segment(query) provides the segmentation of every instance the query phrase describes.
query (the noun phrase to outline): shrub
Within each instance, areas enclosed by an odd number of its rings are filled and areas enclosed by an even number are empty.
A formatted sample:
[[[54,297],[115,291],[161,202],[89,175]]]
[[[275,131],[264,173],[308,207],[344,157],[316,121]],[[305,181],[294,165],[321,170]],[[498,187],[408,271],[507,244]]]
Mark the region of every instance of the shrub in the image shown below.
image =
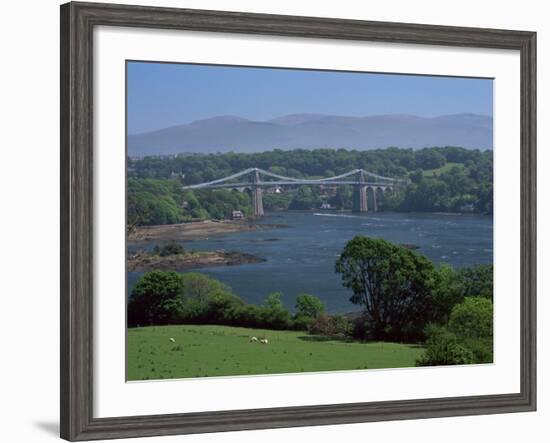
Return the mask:
[[[333,334],[338,335],[349,335],[351,331],[351,324],[344,316],[340,315],[332,315],[331,318],[331,323]]]
[[[282,300],[282,293],[272,293],[267,296],[263,306],[247,304],[231,291],[229,287],[218,281],[200,273],[179,274],[173,271],[154,271],[143,274],[134,287],[128,308],[128,326],[188,323],[211,324],[223,324],[246,327],[277,329],[296,329],[307,330],[314,319],[302,315],[292,316],[284,306]],[[346,330],[347,320],[333,319],[331,329],[337,332]]]
[[[456,335],[448,331],[445,327],[429,325],[426,332],[429,337],[426,343],[426,353],[415,362],[417,366],[457,365],[462,364],[469,364],[474,363],[474,357],[472,352],[466,347],[458,342]]]
[[[451,313],[448,326],[450,331],[455,334],[458,339],[473,352],[475,363],[489,363],[493,361],[493,307],[492,303],[489,299],[480,297],[466,297],[462,303],[454,307]]]
[[[466,297],[463,302],[454,307],[451,313],[449,323],[449,329],[462,339],[469,338],[474,339],[492,337],[493,331],[493,306],[491,301],[485,298],[475,297]]]
[[[164,257],[172,255],[177,255],[185,253],[185,248],[181,245],[173,241],[161,247],[158,245],[154,246],[153,253]]]
[[[237,326],[257,328],[280,329],[294,329],[294,323],[290,314],[286,309],[278,307],[274,307],[258,306],[244,303],[241,305],[234,305],[225,311],[223,317],[219,322],[225,324]]]
[[[262,308],[254,305],[245,305],[241,307],[231,308],[229,315],[232,319],[232,323],[231,324],[240,326],[257,327],[261,327],[263,323],[262,312]]]
[[[305,331],[309,330],[311,326],[315,321],[315,319],[311,317],[302,315],[295,315],[293,319],[293,329]]]
[[[312,323],[309,329],[309,334],[322,335],[331,335],[330,321],[330,317],[326,314],[322,314]]]
[[[493,307],[490,299],[479,297],[466,297],[463,302],[457,305],[452,309],[447,327],[431,325],[427,328],[426,333],[428,337],[426,344],[427,349],[425,355],[416,362],[418,366],[478,363],[489,363],[493,361]]]
[[[310,326],[309,331],[311,334],[332,336],[339,335],[346,335],[350,334],[352,330],[351,323],[344,317],[340,315],[335,315],[331,316],[324,314],[320,314],[317,318]]]

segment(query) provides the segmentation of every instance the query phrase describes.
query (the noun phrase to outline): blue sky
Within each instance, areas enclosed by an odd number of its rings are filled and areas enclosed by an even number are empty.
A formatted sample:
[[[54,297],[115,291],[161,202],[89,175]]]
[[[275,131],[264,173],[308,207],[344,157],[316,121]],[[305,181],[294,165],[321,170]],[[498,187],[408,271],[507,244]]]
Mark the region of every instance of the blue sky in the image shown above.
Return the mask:
[[[266,120],[287,114],[302,113],[317,113],[337,115],[362,116],[382,114],[411,114],[427,117],[460,113],[474,113],[492,116],[493,100],[493,80],[483,79],[340,72],[266,68],[233,67],[164,63],[127,62],[127,98],[128,134],[144,132],[220,115],[233,115],[253,120]]]

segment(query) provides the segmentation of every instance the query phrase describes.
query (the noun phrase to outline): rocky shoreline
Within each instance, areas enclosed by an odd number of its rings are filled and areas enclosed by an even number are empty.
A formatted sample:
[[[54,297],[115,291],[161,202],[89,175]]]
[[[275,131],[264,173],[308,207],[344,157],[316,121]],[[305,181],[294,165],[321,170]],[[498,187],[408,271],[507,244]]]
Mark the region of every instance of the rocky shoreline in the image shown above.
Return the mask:
[[[222,221],[206,220],[184,223],[167,225],[145,226],[140,226],[128,234],[128,243],[131,245],[142,244],[155,241],[185,241],[205,239],[215,235],[221,235],[236,232],[243,232],[264,229],[280,228],[286,226],[279,224],[261,224],[246,220],[226,220]]]
[[[221,250],[219,251],[195,251],[163,256],[151,252],[141,251],[128,257],[128,271],[145,272],[155,270],[172,270],[177,271],[197,268],[217,266],[228,266],[263,262],[267,260],[250,254],[234,251],[229,251]]]

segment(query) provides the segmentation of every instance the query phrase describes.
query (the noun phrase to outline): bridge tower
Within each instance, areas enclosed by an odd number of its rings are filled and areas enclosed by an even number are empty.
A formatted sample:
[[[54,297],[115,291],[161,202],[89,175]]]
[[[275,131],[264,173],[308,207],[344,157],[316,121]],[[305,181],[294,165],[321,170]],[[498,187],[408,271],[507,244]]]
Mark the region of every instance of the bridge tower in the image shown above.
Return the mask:
[[[353,200],[353,212],[368,212],[367,195],[367,190],[366,179],[364,170],[360,170],[358,175],[358,179],[359,183],[354,185]]]
[[[252,188],[252,201],[254,216],[263,216],[264,214],[262,195],[262,187],[253,185]],[[252,180],[254,184],[260,182],[259,172],[256,168],[252,173]]]

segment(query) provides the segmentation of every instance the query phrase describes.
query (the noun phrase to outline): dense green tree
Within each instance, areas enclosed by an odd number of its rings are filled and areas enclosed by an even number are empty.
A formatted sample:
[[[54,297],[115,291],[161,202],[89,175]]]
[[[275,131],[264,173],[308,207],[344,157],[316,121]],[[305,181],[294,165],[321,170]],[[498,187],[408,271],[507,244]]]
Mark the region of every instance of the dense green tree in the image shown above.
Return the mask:
[[[219,281],[200,273],[192,272],[191,273],[187,273],[182,276],[182,283],[184,300],[186,309],[191,308],[196,309],[198,308],[203,309],[209,302],[212,297],[217,295],[230,293],[230,288]]]
[[[324,303],[318,298],[314,296],[309,294],[301,293],[296,298],[296,316],[300,316],[309,317],[314,319],[321,314],[325,312],[326,308]]]
[[[416,167],[426,170],[434,169],[442,167],[446,163],[446,159],[444,155],[437,151],[433,149],[423,149],[416,152],[415,159],[415,163]]]
[[[231,218],[232,211],[239,210],[248,215],[251,213],[251,204],[250,197],[245,193],[224,189],[218,190],[198,190],[194,191],[195,195],[201,206],[201,209],[207,213],[209,218],[224,219]]]
[[[493,307],[492,303],[489,299],[481,297],[466,297],[464,302],[455,306],[452,310],[448,326],[450,332],[454,333],[459,340],[468,348],[472,351],[476,363],[489,363],[493,361]]]
[[[433,300],[433,321],[444,325],[448,322],[452,308],[463,300],[465,295],[465,284],[464,280],[456,270],[451,266],[447,264],[442,264],[438,266],[434,275],[434,285],[432,290]]]
[[[176,223],[180,220],[181,212],[181,205],[178,201],[177,188],[180,187],[175,180],[159,179],[145,179],[141,180],[130,178],[128,180],[128,196],[127,205],[129,229],[133,225],[151,225]]]
[[[423,173],[422,169],[419,168],[409,173],[409,177],[412,183],[416,184],[417,185],[421,183],[423,179]]]
[[[291,316],[287,309],[284,306],[282,300],[283,294],[280,292],[274,292],[267,296],[264,302],[264,308],[262,312],[262,323],[271,325],[269,326],[276,329],[286,329],[292,323]]]
[[[353,203],[353,190],[351,186],[342,185],[337,187],[335,195],[330,200],[330,204],[339,209],[352,209]]]
[[[179,322],[187,322],[214,323],[219,322],[223,316],[224,310],[232,306],[243,306],[242,300],[233,294],[230,288],[219,281],[200,273],[190,272],[182,275],[183,299],[183,303],[179,317]]]
[[[466,267],[456,270],[448,264],[442,264],[437,267],[435,275],[435,283],[432,291],[433,297],[433,321],[439,324],[447,324],[452,311],[455,306],[461,303],[468,297],[481,297],[492,301],[493,293],[493,265],[491,264]]]
[[[458,271],[463,287],[463,297],[474,297],[478,296],[493,300],[493,264],[486,264],[463,268]]]
[[[187,190],[182,193],[182,206],[184,203],[185,207],[184,212],[184,216],[187,216],[191,218],[203,218],[204,213],[206,213],[201,206],[201,205],[195,194],[192,190]]]
[[[183,307],[184,286],[182,277],[179,273],[172,271],[152,271],[145,274],[137,282],[132,291],[128,306],[128,325],[135,325],[169,324],[177,322],[178,317]]]
[[[293,197],[293,193],[286,191],[278,194],[274,193],[263,193],[263,202],[264,210],[287,210],[289,207]]]
[[[343,285],[352,290],[351,302],[363,306],[371,335],[378,339],[412,340],[421,338],[425,326],[433,315],[432,309],[433,305],[432,289],[435,283],[435,269],[432,263],[424,256],[404,247],[379,239],[358,236],[347,243],[336,263],[336,271],[341,274]]]
[[[307,210],[312,209],[319,206],[320,200],[317,196],[315,191],[309,186],[300,186],[294,194],[289,206],[289,209],[294,210]]]

